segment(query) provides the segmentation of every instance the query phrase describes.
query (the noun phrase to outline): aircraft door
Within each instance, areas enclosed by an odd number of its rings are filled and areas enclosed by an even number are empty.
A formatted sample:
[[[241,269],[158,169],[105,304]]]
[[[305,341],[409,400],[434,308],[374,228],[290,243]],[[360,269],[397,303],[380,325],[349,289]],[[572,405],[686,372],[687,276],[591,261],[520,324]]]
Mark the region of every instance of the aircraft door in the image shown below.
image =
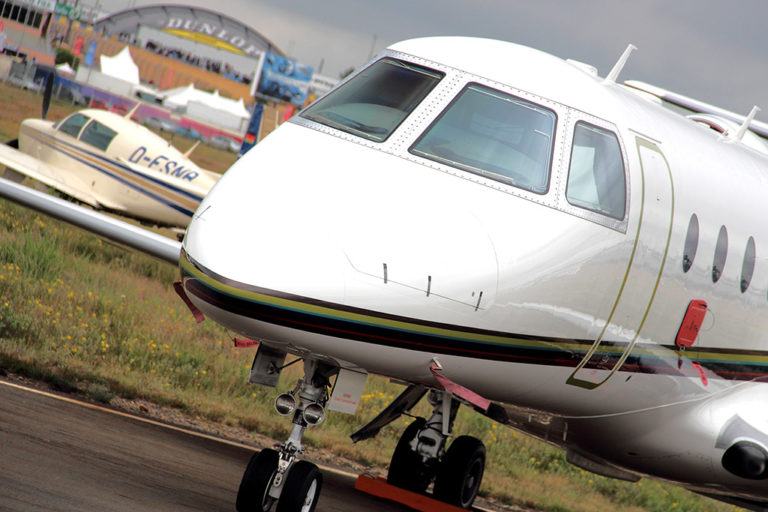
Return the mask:
[[[658,146],[637,136],[636,145],[640,160],[641,190],[641,203],[637,230],[627,270],[616,300],[601,332],[582,360],[568,379],[567,383],[592,390],[607,381],[623,364],[638,340],[652,304],[662,275],[670,240],[674,206],[674,194],[671,173],[666,159]]]

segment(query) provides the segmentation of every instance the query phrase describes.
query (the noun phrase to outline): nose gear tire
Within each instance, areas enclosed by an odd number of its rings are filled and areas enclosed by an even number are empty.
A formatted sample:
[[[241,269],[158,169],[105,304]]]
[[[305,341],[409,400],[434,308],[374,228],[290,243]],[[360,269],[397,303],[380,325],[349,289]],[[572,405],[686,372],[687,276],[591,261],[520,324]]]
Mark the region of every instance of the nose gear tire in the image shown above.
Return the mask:
[[[279,456],[277,451],[270,449],[265,449],[252,456],[242,478],[239,488],[236,503],[237,512],[268,512],[275,500],[267,494],[278,468]]]

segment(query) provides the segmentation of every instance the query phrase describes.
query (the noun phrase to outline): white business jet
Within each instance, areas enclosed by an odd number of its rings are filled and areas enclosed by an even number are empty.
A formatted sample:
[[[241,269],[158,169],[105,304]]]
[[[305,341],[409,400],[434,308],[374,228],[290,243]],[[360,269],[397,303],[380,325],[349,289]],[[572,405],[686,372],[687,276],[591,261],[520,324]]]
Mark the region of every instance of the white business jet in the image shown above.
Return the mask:
[[[181,245],[181,294],[198,317],[204,315],[259,344],[249,380],[274,387],[288,352],[303,357],[305,374],[293,391],[276,397],[277,412],[292,416],[293,430],[285,444],[255,453],[243,476],[236,503],[239,511],[312,511],[323,483],[318,467],[300,458],[304,429],[321,423],[327,410],[355,411],[368,372],[409,384],[387,409],[352,436],[355,441],[365,440],[428,394],[432,415],[411,422],[393,453],[388,482],[421,493],[433,481],[435,498],[469,508],[481,484],[486,452],[480,439],[452,431],[459,404],[563,448],[570,463],[602,475],[633,481],[644,475],[672,481],[701,494],[759,510],[768,503],[768,407],[768,273],[768,155],[747,129],[760,127],[751,117],[727,120],[703,109],[693,120],[660,106],[661,91],[635,83],[633,88],[615,83],[628,51],[604,79],[586,66],[506,42],[463,38],[425,38],[398,43],[261,142],[234,165],[201,202]],[[179,245],[102,224],[100,232],[173,262],[178,258]],[[3,183],[1,194],[69,219],[61,205]]]
[[[105,110],[87,109],[72,114],[56,123],[42,119],[28,119],[22,122],[17,142],[12,145],[0,145],[0,164],[12,170],[5,173],[18,181],[26,176],[38,181],[86,204],[159,225],[184,229],[201,200],[218,179],[219,175],[201,168],[188,158],[192,150],[182,153],[161,137],[129,119],[133,110],[125,117]]]

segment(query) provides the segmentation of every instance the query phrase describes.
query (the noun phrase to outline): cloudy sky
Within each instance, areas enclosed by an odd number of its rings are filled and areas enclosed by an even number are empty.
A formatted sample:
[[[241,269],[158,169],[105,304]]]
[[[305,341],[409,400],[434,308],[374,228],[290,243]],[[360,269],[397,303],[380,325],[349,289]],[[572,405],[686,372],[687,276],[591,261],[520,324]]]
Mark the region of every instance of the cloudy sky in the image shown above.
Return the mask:
[[[323,75],[336,76],[344,69],[361,66],[374,53],[399,40],[429,35],[460,35],[497,38],[531,46],[564,58],[571,58],[592,64],[605,76],[629,42],[637,46],[620,78],[643,80],[745,114],[755,103],[763,108],[762,119],[768,118],[768,0],[740,0],[733,2],[718,0],[388,0],[227,0],[219,10],[250,25],[291,56],[316,68],[323,62]],[[126,7],[125,1],[101,0],[102,8],[116,10]],[[185,4],[212,8],[212,1],[191,0]],[[160,3],[133,0],[129,4],[139,5]]]

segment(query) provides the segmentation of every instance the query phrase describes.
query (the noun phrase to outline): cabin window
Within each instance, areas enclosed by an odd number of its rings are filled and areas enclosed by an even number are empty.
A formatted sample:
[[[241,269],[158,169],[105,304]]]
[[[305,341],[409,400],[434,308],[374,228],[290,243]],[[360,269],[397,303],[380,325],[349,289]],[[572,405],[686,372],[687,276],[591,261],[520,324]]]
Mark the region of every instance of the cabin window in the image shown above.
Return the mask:
[[[444,73],[413,64],[389,58],[385,58],[371,65],[348,82],[307,108],[302,114],[303,118],[376,142],[383,142],[420,103],[443,77]]]
[[[93,146],[105,152],[107,148],[116,135],[116,132],[108,127],[96,121],[91,121],[83,131],[80,140]]]
[[[745,251],[741,274],[740,287],[742,293],[746,292],[750,284],[754,270],[756,255],[756,251],[754,238],[750,236],[747,243]]]
[[[413,154],[540,194],[548,192],[550,170],[557,117],[553,111],[522,99],[478,84],[469,84],[416,142],[409,151]]]
[[[572,205],[590,210],[621,220],[625,217],[626,193],[625,172],[621,150],[617,136],[612,132],[584,122],[578,122],[575,127],[566,195],[567,200]]]
[[[721,226],[716,243],[715,252],[712,269],[712,277],[713,283],[718,282],[722,274],[727,257],[728,241],[727,230],[725,226]]]
[[[695,212],[691,217],[689,223],[684,248],[683,261],[682,265],[684,273],[688,272],[692,266],[697,250],[699,235],[699,224]]]
[[[59,126],[59,130],[72,136],[73,137],[77,137],[82,127],[91,119],[83,114],[73,114],[68,118]]]

